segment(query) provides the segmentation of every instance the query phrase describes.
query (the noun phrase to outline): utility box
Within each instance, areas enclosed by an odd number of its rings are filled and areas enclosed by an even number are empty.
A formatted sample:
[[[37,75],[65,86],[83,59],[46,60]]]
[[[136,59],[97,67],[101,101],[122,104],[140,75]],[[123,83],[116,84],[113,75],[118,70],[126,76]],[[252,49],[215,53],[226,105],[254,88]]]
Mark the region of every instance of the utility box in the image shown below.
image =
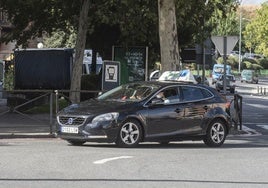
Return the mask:
[[[73,49],[56,48],[54,49],[22,49],[14,51],[15,71],[14,89],[37,89],[41,90],[50,89],[54,90],[59,89],[69,89],[71,82],[71,73],[73,61]]]

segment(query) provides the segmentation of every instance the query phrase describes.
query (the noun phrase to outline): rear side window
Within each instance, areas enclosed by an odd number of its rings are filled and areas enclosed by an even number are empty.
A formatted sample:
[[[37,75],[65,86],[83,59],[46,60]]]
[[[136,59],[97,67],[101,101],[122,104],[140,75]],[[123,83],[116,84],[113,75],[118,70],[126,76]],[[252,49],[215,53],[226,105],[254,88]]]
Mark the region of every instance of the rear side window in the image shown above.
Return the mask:
[[[209,98],[213,96],[213,94],[207,90],[202,88],[197,87],[185,86],[180,87],[182,88],[183,100],[184,102],[191,101],[201,100]]]

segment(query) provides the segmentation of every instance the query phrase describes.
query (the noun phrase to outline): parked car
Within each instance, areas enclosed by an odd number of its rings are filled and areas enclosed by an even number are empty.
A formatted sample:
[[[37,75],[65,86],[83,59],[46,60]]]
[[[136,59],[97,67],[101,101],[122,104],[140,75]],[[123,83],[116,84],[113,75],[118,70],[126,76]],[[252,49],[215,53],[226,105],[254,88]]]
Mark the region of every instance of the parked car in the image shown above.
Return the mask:
[[[226,90],[230,91],[230,93],[234,93],[235,91],[236,84],[235,86],[235,84],[236,80],[234,75],[228,74],[226,76]],[[219,80],[218,79],[215,85],[216,89],[216,90],[220,91],[224,89],[224,75],[222,75],[224,74],[220,75]]]
[[[135,147],[141,142],[149,141],[162,143],[166,144],[171,141],[192,140],[203,140],[206,145],[213,147],[218,147],[222,145],[231,127],[231,122],[229,114],[229,104],[224,97],[219,94],[215,89],[202,85],[172,81],[149,81],[147,82],[139,82],[122,85],[111,90],[101,95],[95,99],[88,100],[79,104],[73,104],[59,112],[57,116],[58,125],[57,130],[58,136],[73,145],[81,145],[87,142],[104,142],[115,143],[120,147]]]
[[[259,80],[258,78],[258,74],[253,70],[245,69],[241,72],[241,82],[245,82],[244,81],[246,82],[255,83],[257,84]]]
[[[260,54],[250,53],[245,53],[244,56],[244,58],[251,59],[261,59],[266,58],[264,56]]]

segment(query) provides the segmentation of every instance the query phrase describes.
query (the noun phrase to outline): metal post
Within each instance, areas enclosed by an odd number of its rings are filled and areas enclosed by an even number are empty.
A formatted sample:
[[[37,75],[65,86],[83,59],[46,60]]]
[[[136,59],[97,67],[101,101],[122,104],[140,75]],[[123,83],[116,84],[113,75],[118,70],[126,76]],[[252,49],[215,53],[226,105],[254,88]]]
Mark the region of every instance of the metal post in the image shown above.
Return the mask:
[[[224,45],[223,52],[224,68],[224,74],[223,78],[224,76],[223,82],[224,94],[226,94],[226,71],[227,57],[227,36],[224,36],[223,38],[224,42],[223,40]]]
[[[203,45],[203,62],[202,75],[202,79],[201,83],[204,84],[205,78],[205,63],[206,57],[205,59],[206,56],[205,51],[206,53],[205,42],[204,40]],[[205,24],[205,18],[204,20],[204,26]]]
[[[50,95],[50,134],[52,134],[53,130],[52,131],[53,127],[52,128],[53,120],[53,92],[51,92]]]
[[[240,16],[239,21],[240,19],[239,24],[239,67],[238,68],[240,74],[241,71],[241,59],[242,61],[241,56],[241,47],[242,33],[242,12],[240,7]]]
[[[59,109],[58,98],[58,90],[55,90],[55,111],[57,115]]]
[[[242,130],[242,115],[243,111],[242,108],[243,110],[242,105],[242,100],[243,100],[242,96],[239,96],[240,100],[240,106],[239,104],[240,108],[239,114],[240,126],[240,130]]]

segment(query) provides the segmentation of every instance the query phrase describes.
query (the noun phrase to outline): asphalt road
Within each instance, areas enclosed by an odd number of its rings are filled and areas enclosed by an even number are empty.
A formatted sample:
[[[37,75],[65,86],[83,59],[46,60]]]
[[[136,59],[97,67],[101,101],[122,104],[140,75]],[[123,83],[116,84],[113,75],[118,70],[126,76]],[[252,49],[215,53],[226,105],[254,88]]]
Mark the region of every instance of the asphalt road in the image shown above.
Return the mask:
[[[155,143],[142,143],[139,147],[131,149],[118,148],[113,144],[109,144],[87,143],[86,145],[78,147],[71,146],[66,142],[57,138],[35,139],[0,139],[0,188],[15,187],[21,188],[52,187],[64,187],[68,188],[81,187],[159,187],[191,187],[205,188],[209,187],[230,188],[246,188],[259,187],[263,188],[268,187],[268,130],[267,126],[268,122],[268,97],[249,93],[254,91],[256,85],[248,84],[243,84],[236,89],[243,97],[243,124],[244,134],[235,135],[229,135],[224,145],[220,148],[209,148],[199,141],[193,142],[189,141],[185,142],[173,142],[167,146],[163,146]],[[266,81],[260,83],[266,85]]]
[[[40,187],[63,187],[67,188],[82,187],[172,187],[199,187],[197,188],[217,187],[221,188],[226,187],[242,188],[253,187],[268,187],[268,147],[267,136],[240,136],[238,137],[229,137],[225,144],[220,148],[208,148],[201,142],[175,142],[165,147],[158,144],[150,143],[141,144],[138,148],[128,149],[118,148],[111,144],[99,144],[93,143],[78,147],[68,145],[67,142],[57,139],[14,139],[0,140],[0,147],[1,151],[0,160],[0,188],[15,187],[23,188]]]

